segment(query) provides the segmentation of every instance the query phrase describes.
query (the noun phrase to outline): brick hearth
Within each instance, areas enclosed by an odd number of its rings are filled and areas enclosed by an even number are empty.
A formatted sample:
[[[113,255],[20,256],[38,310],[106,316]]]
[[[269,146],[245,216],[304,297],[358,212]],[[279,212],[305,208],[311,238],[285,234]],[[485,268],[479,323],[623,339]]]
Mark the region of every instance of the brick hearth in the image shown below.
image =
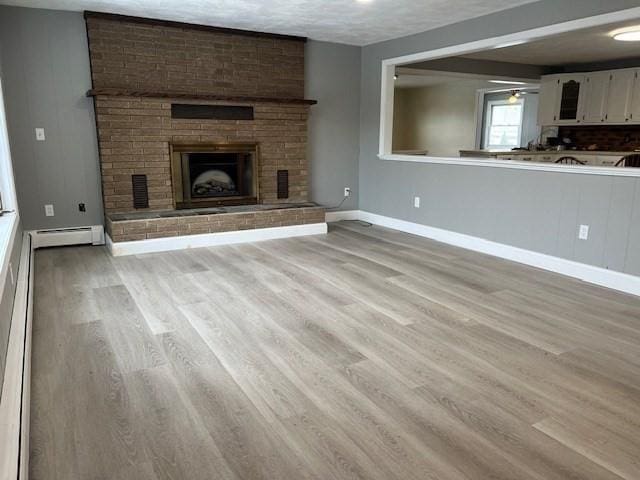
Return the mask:
[[[238,211],[231,206],[226,213],[217,213],[156,218],[127,219],[115,214],[107,217],[106,229],[113,242],[131,241],[158,238],[253,229],[319,223],[325,223],[325,208],[308,205],[306,206],[293,206],[289,208],[278,208],[249,211]]]

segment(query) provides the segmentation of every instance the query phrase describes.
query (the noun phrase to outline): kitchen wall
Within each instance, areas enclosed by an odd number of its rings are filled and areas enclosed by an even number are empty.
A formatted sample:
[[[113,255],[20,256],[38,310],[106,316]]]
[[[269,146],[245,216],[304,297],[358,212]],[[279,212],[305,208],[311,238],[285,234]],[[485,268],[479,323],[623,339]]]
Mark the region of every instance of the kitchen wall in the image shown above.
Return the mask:
[[[412,163],[380,160],[377,156],[379,137],[381,60],[389,58],[524,30],[577,18],[639,6],[638,0],[610,0],[606,2],[594,0],[544,0],[412,36],[364,47],[362,53],[360,133],[360,209],[379,214],[476,236],[498,242],[628,273],[640,275],[640,210],[640,180],[631,178],[446,165]],[[577,232],[580,224],[591,225],[590,240],[577,241]],[[413,208],[414,195],[422,196],[421,209]]]
[[[330,206],[338,205],[343,199],[344,187],[351,187],[352,194],[341,206],[341,210],[358,208],[358,196],[359,115],[360,101],[360,48],[351,46],[324,42],[307,41],[305,53],[305,97],[318,100],[317,104],[310,109],[308,147],[307,151],[310,164],[310,198],[320,204]]]
[[[394,121],[393,150],[428,150],[431,156],[459,156],[459,149],[475,149],[476,121],[476,94],[478,89],[486,88],[487,82],[483,80],[459,80],[426,87],[412,88],[396,88],[394,96]]]

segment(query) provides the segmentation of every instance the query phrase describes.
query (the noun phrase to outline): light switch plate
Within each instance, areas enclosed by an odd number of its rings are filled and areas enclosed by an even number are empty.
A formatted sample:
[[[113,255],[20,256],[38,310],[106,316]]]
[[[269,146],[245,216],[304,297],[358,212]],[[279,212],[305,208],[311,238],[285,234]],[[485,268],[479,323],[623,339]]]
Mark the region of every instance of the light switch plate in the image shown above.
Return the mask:
[[[44,206],[45,210],[45,214],[47,217],[51,217],[55,215],[54,212],[54,208],[52,204],[47,204]]]
[[[580,225],[579,229],[578,238],[581,240],[587,240],[589,235],[589,226],[587,225]]]
[[[416,208],[420,208],[420,197],[416,196],[415,198],[414,196],[414,207]]]
[[[35,128],[35,133],[37,142],[38,141],[45,141],[45,133],[44,128],[37,127],[39,128]]]

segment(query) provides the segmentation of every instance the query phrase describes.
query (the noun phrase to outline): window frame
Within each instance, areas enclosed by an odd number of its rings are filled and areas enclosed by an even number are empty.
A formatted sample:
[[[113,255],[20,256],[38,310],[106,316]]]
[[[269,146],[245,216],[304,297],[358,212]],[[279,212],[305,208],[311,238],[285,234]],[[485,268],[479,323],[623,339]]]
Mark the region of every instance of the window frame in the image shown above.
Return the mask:
[[[3,82],[2,76],[0,76],[0,194],[2,198],[2,210],[5,216],[11,212],[15,213],[17,210],[17,201],[15,187],[11,153],[4,97]]]
[[[521,146],[522,140],[522,135],[524,112],[524,108],[525,98],[520,98],[515,102],[510,104],[508,100],[488,100],[486,104],[487,106],[484,116],[483,149],[509,149]],[[518,144],[513,146],[503,145],[492,145],[487,142],[490,137],[490,133],[492,125],[493,115],[493,106],[511,106],[513,105],[520,105],[520,111],[517,137],[518,139]]]

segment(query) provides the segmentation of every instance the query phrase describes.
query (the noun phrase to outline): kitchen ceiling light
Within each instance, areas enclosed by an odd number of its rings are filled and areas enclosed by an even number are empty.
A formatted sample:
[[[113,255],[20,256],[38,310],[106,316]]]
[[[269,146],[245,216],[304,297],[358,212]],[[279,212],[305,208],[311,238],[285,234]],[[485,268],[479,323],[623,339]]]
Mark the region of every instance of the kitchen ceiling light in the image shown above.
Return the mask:
[[[640,26],[631,26],[633,27],[628,27],[620,29],[614,31],[610,34],[615,40],[620,41],[632,42],[635,41],[640,41]]]
[[[514,85],[526,85],[526,82],[517,81],[499,80],[489,80],[489,83],[501,84]]]

